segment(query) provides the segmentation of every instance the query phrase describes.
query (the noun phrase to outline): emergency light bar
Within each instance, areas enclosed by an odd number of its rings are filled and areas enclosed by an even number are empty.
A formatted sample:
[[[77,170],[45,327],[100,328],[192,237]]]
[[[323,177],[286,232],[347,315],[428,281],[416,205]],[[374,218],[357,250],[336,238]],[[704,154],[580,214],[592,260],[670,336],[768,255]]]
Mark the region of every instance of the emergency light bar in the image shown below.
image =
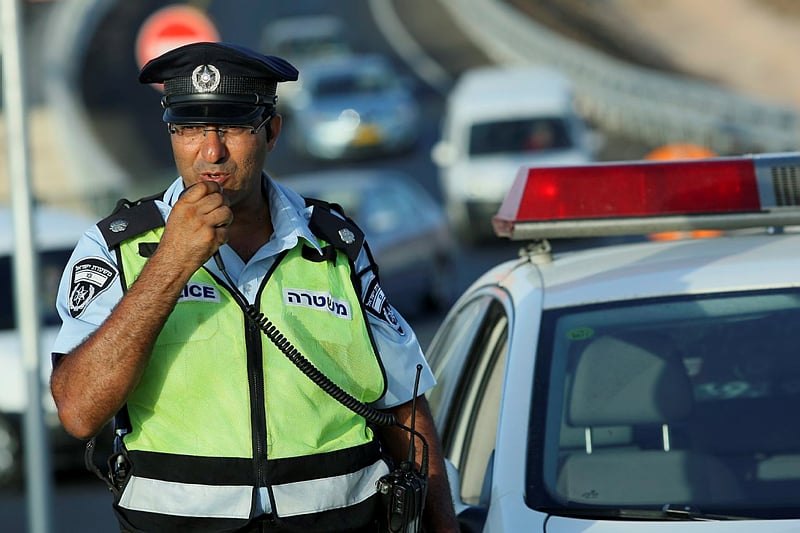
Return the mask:
[[[514,240],[641,234],[666,231],[679,231],[796,225],[800,224],[800,152],[676,161],[653,161],[602,163],[565,167],[522,167],[493,221],[496,235]]]

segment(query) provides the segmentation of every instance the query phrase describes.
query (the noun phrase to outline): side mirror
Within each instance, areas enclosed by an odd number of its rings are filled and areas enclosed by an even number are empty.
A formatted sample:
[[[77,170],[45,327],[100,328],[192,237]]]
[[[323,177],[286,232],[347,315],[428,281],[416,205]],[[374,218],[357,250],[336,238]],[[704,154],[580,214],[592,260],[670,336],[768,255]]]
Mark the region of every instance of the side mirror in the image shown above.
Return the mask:
[[[444,141],[439,141],[432,147],[431,154],[432,161],[439,167],[445,167],[450,166],[456,161],[456,149],[451,143]]]
[[[454,464],[447,458],[445,458],[446,473],[447,473],[451,496],[455,509],[457,515],[470,507],[461,500],[460,493],[460,489],[461,483],[460,474]]]

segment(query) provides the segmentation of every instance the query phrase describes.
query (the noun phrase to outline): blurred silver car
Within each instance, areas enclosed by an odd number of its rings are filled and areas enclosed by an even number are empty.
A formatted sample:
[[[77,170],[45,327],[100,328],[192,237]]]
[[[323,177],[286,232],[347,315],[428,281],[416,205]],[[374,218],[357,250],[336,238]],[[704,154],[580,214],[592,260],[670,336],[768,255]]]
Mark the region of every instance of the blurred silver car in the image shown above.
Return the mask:
[[[297,16],[281,18],[273,21],[263,29],[260,47],[264,53],[282,57],[296,65],[324,57],[329,57],[351,53],[351,48],[346,38],[346,29],[343,21],[334,15],[311,15],[309,16]]]
[[[385,57],[378,55],[355,55],[347,57],[339,57],[307,64],[300,73],[299,90],[290,103],[290,111],[294,116],[291,126],[293,133],[291,137],[296,149],[314,158],[331,160],[364,157],[402,152],[413,147],[418,139],[420,126],[418,105],[410,78],[399,73]]]
[[[282,57],[291,62],[302,73],[307,63],[317,60],[350,55],[353,51],[347,39],[345,23],[337,15],[320,15],[305,15],[286,17],[274,20],[265,26],[263,30],[260,45],[262,52]],[[278,83],[278,102],[282,112],[290,109],[291,100],[296,96],[299,89],[299,82]]]
[[[458,291],[456,271],[458,249],[442,209],[424,188],[409,176],[397,171],[385,169],[340,169],[336,170],[304,173],[284,177],[279,180],[305,197],[312,197],[341,205],[347,215],[355,220],[364,231],[371,251],[380,268],[381,285],[394,306],[407,316],[430,310],[446,309],[453,302]]]

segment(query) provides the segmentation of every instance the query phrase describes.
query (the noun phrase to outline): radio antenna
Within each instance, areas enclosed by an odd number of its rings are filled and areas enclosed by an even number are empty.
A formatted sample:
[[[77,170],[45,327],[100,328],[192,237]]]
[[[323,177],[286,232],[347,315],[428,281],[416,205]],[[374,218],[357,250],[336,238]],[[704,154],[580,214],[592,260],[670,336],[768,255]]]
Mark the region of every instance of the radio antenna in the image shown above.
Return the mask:
[[[416,373],[413,391],[412,406],[410,427],[411,431],[409,449],[408,462],[410,466],[414,466],[415,456],[415,439],[416,431],[415,427],[416,411],[416,405],[419,383],[422,369],[422,365],[418,364],[416,367]]]

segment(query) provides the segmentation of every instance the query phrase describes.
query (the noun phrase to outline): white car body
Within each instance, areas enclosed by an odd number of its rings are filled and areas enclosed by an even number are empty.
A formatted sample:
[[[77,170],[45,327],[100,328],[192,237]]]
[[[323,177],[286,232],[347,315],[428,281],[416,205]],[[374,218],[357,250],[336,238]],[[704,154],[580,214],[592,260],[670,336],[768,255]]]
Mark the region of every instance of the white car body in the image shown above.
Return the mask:
[[[460,77],[448,96],[440,141],[432,148],[432,158],[439,167],[439,180],[451,224],[465,237],[483,237],[491,232],[490,218],[498,208],[511,184],[517,169],[524,165],[562,165],[587,163],[594,159],[598,140],[576,112],[572,85],[569,80],[558,72],[540,67],[524,66],[491,66],[470,69]],[[558,131],[553,142],[545,147],[525,147],[525,132],[511,130],[530,126],[547,120]],[[487,130],[489,139],[482,141],[475,138],[481,127]],[[487,145],[486,141],[497,142],[494,146]]]
[[[40,285],[40,307],[43,317],[39,333],[40,369],[42,384],[42,400],[46,424],[52,430],[54,449],[65,443],[74,451],[79,449],[81,442],[68,436],[61,428],[48,384],[51,371],[51,349],[59,328],[58,317],[55,310],[55,298],[59,282],[68,258],[82,233],[95,222],[89,216],[52,208],[39,207],[34,210],[34,236],[36,249],[39,253]],[[18,475],[19,461],[17,448],[20,429],[17,425],[28,405],[28,397],[20,334],[16,328],[5,328],[17,320],[10,315],[11,301],[14,297],[13,279],[9,274],[14,246],[14,235],[11,211],[3,206],[0,210],[0,253],[2,293],[10,299],[2,303],[4,328],[0,330],[0,484]],[[81,462],[82,458],[79,451],[73,454],[73,464]],[[57,467],[64,464],[58,456],[54,462]]]
[[[520,258],[495,266],[473,283],[449,312],[427,353],[439,384],[428,396],[452,471],[449,479],[465,531],[575,533],[696,531],[725,532],[800,531],[800,508],[795,497],[800,491],[800,435],[786,417],[800,401],[800,365],[795,363],[797,323],[791,318],[800,314],[800,234],[762,231],[733,233],[710,239],[616,244],[554,254],[545,247],[529,248]],[[632,340],[643,333],[642,345],[611,344],[613,337]],[[798,223],[800,209],[778,210]],[[580,373],[583,360],[595,361],[590,373]],[[614,348],[601,352],[589,350],[603,343]],[[800,153],[790,163],[800,169]],[[580,422],[595,415],[599,423]]]

